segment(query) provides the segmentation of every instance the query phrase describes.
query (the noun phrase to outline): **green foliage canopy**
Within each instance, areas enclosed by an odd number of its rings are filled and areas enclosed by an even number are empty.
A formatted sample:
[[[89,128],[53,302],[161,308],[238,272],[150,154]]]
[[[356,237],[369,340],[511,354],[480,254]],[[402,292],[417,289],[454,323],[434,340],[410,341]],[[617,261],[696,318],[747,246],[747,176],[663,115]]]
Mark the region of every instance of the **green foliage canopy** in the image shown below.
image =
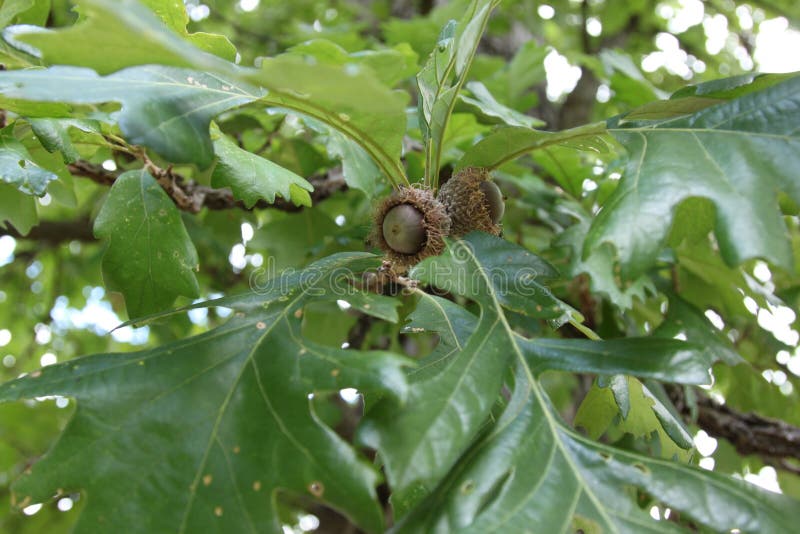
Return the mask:
[[[455,0],[434,8],[431,2],[247,2],[152,0],[62,0],[8,0],[1,5],[0,166],[0,345],[5,353],[0,370],[0,527],[12,532],[272,532],[309,530],[310,517],[328,532],[355,526],[367,532],[657,532],[700,531],[791,532],[800,519],[799,451],[741,440],[717,423],[724,413],[736,424],[763,417],[784,438],[798,431],[800,252],[800,76],[754,73],[751,29],[777,15],[796,26],[800,11],[791,1],[700,5],[703,16],[728,20],[730,46],[712,54],[702,20],[678,29],[674,13],[687,3]],[[403,185],[434,188],[465,166],[489,167],[507,198],[502,238],[476,233],[447,240],[447,249],[397,278],[365,244],[374,200]],[[561,57],[581,74],[573,88],[553,96],[552,63]],[[683,67],[645,68],[660,41],[677,42]],[[773,473],[781,495],[735,478]]]

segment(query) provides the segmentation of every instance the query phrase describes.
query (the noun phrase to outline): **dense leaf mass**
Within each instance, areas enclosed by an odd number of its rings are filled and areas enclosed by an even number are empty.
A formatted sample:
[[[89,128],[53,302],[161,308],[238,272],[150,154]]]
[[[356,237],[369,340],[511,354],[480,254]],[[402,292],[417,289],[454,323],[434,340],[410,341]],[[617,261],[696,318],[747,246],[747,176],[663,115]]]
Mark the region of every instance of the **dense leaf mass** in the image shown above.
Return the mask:
[[[84,488],[91,497],[78,525],[78,533],[119,530],[143,532],[195,532],[213,520],[219,531],[270,531],[280,529],[275,500],[277,490],[320,498],[348,514],[356,524],[373,531],[380,528],[383,520],[374,499],[375,472],[352,449],[313,416],[307,394],[356,387],[364,391],[382,390],[404,399],[403,359],[391,353],[350,351],[326,347],[300,338],[297,311],[318,293],[332,293],[326,284],[340,283],[334,272],[364,261],[363,256],[334,256],[266,289],[260,296],[226,299],[224,305],[240,311],[224,325],[204,334],[143,352],[96,355],[61,364],[3,386],[0,397],[5,400],[52,393],[77,398],[80,406],[54,450],[15,486],[22,502],[38,502],[56,494]],[[362,307],[369,308],[372,297],[362,294]],[[88,481],[81,473],[93,473]],[[281,459],[295,457],[289,464]]]
[[[800,79],[796,57],[773,51],[797,41],[800,7],[791,1],[681,2],[482,0],[423,1],[10,0],[0,3],[0,484],[0,531],[19,533],[306,532],[487,533],[793,532],[800,523],[800,270]]]

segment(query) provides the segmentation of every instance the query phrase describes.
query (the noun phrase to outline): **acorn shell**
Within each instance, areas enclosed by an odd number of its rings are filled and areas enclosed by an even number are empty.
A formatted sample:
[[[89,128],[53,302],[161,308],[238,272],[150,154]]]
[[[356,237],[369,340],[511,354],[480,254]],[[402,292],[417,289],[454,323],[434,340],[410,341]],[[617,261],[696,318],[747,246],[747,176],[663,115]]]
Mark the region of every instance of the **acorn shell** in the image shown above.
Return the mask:
[[[371,243],[381,249],[392,263],[396,272],[401,273],[420,262],[423,258],[440,254],[445,248],[444,237],[448,235],[450,231],[451,221],[443,205],[436,199],[430,190],[412,187],[402,187],[381,201],[376,207],[373,220],[373,229],[369,239]],[[422,216],[422,222],[425,233],[425,237],[418,250],[412,253],[405,253],[393,249],[386,240],[383,233],[384,221],[388,212],[394,208],[404,204],[416,209]]]
[[[440,189],[437,198],[444,205],[451,220],[451,235],[458,237],[475,230],[483,231],[495,235],[499,235],[501,231],[500,225],[493,221],[492,211],[497,222],[501,218],[504,210],[502,199],[498,194],[488,198],[484,191],[492,184],[489,173],[485,168],[466,167],[454,174]],[[495,202],[494,207],[489,203]]]

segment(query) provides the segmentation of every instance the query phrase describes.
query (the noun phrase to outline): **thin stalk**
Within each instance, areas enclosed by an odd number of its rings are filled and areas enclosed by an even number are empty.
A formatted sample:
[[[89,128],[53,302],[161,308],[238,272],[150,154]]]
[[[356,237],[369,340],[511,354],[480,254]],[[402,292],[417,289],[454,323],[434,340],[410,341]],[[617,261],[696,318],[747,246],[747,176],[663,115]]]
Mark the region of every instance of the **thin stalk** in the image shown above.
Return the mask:
[[[602,338],[590,328],[582,323],[582,322],[573,316],[570,316],[569,323],[578,330],[582,333],[588,338],[592,340],[602,340]]]
[[[444,137],[445,132],[454,108],[458,93],[460,92],[467,78],[467,76],[471,68],[480,39],[477,39],[471,51],[466,64],[460,76],[456,81],[456,95],[451,101],[444,118],[442,130],[442,137]],[[433,190],[438,189],[439,177],[439,171],[442,149],[441,138],[436,145],[435,152],[433,158],[433,173],[431,186]],[[488,14],[483,22],[480,31],[481,37],[484,33],[490,17]],[[499,4],[499,0],[494,0],[489,7],[489,13]],[[474,10],[470,16],[470,20],[475,14]],[[452,63],[455,63],[455,55]]]

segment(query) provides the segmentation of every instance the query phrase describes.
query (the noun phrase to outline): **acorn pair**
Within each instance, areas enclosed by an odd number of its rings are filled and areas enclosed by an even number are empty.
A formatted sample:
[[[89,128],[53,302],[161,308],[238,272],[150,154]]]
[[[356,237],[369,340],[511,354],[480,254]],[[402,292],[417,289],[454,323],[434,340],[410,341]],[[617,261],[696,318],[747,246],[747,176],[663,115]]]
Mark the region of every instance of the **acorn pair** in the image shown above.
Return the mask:
[[[375,215],[372,240],[386,255],[400,272],[427,257],[440,254],[444,248],[444,237],[448,235],[458,237],[477,229],[499,236],[500,230],[499,222],[504,214],[504,203],[501,191],[491,180],[488,170],[481,168],[468,167],[457,172],[441,188],[435,199],[431,190],[411,187],[400,188],[378,205]]]

